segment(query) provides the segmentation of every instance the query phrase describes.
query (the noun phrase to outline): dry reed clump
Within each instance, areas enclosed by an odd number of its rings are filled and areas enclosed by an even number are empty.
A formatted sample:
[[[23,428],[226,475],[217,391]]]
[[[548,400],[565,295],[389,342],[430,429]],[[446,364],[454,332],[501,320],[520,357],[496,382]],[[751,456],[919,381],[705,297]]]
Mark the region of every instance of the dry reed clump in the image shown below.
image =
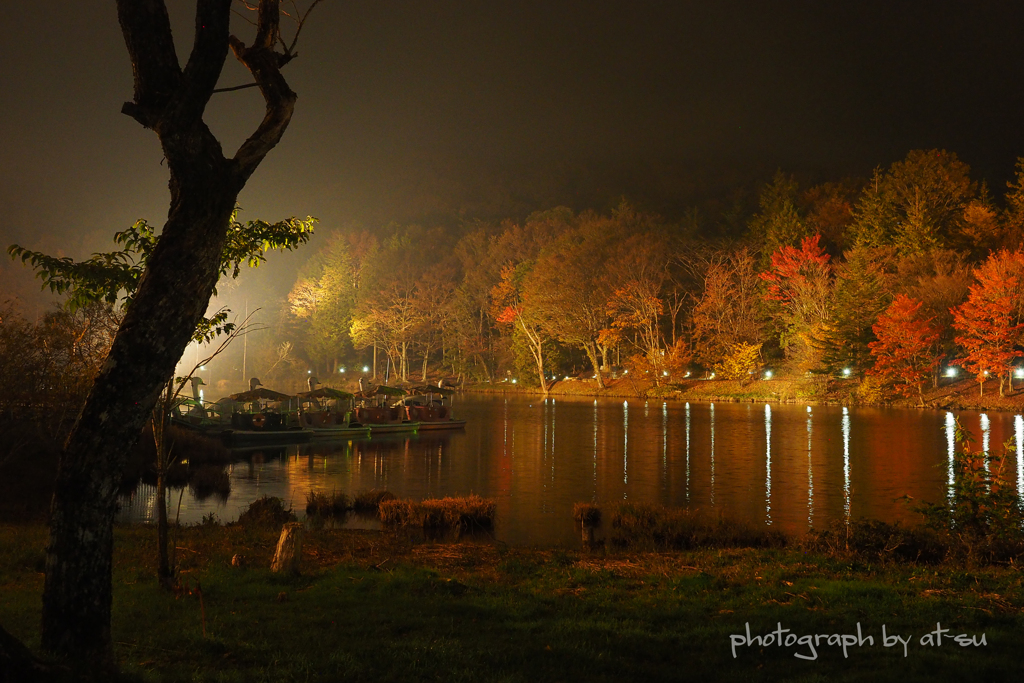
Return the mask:
[[[357,494],[353,500],[352,507],[356,512],[366,512],[377,513],[381,504],[386,501],[395,500],[395,496],[387,490],[371,489]]]
[[[612,513],[609,540],[613,546],[632,549],[681,550],[708,547],[780,547],[786,544],[786,536],[777,531],[706,516],[698,511],[647,504],[620,503]]]
[[[287,522],[296,522],[296,517],[290,508],[285,510],[281,498],[264,496],[252,502],[248,508],[240,516],[237,523],[243,526],[262,527],[271,527],[278,526]]]
[[[311,490],[306,497],[306,516],[318,516],[323,518],[341,516],[350,508],[347,496],[343,493],[335,491],[330,493]]]
[[[395,499],[383,501],[380,505],[379,512],[381,520],[386,526],[395,528],[413,526],[433,531],[459,531],[484,530],[493,528],[496,509],[496,502],[492,499],[485,499],[475,495],[458,498],[429,499],[419,502],[408,501]]]
[[[573,508],[573,517],[575,522],[580,525],[590,527],[599,525],[601,520],[601,510],[598,504],[591,503],[576,503]]]
[[[414,512],[414,503],[408,501],[396,499],[382,501],[379,506],[378,513],[383,524],[387,527],[398,528],[408,526],[412,523]]]

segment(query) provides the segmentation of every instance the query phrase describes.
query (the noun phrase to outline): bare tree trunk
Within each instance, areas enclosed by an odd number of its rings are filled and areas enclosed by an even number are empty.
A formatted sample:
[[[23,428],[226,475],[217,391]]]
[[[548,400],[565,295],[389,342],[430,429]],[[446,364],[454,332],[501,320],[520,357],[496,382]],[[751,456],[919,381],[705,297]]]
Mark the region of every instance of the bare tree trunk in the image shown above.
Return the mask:
[[[371,380],[377,380],[378,351],[377,342],[375,341],[373,345],[373,368],[372,373]]]
[[[424,351],[423,363],[422,367],[421,380],[423,384],[427,384],[427,375],[428,367],[429,349]]]
[[[542,344],[538,344],[534,355],[537,361],[540,385],[542,390],[543,395],[547,396],[549,392],[549,388],[545,374],[543,362]]]

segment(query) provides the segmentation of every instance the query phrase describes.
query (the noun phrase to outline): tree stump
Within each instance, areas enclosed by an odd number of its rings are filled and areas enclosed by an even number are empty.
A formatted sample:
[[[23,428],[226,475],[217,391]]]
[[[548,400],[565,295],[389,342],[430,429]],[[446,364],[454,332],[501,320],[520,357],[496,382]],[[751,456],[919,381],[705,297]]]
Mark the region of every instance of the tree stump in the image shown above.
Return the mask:
[[[271,567],[271,571],[276,573],[283,571],[298,575],[301,556],[301,551],[303,527],[302,523],[292,522],[283,526]]]

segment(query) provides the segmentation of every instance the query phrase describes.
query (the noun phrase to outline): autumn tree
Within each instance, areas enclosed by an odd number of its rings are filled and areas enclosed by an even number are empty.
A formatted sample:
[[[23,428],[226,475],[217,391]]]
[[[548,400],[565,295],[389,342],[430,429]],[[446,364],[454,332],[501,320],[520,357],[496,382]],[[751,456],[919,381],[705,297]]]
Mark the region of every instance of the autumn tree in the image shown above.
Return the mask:
[[[926,253],[906,255],[898,260],[896,274],[892,284],[894,293],[902,293],[922,303],[922,315],[931,321],[940,334],[933,346],[933,355],[942,358],[953,358],[961,354],[955,339],[956,331],[952,328],[953,310],[965,301],[969,293],[969,288],[973,281],[972,269],[960,253],[947,250],[933,250]],[[940,368],[937,365],[932,377],[934,387],[938,387]]]
[[[967,300],[953,310],[953,327],[959,333],[954,340],[964,349],[965,355],[960,361],[977,376],[982,396],[985,379],[991,374],[998,376],[1000,396],[1004,396],[1004,383],[1008,378],[1012,383],[1010,362],[1016,355],[1015,347],[1019,344],[1024,326],[1021,314],[1022,301],[1021,286],[1024,280],[1024,253],[1001,251],[994,254],[975,270],[975,284],[971,284]]]
[[[740,380],[742,382],[749,382],[761,367],[761,344],[752,344],[744,342],[740,342],[732,345],[729,351],[714,368],[715,376],[724,379]]]
[[[921,318],[922,302],[900,294],[880,316],[872,328],[876,339],[868,345],[875,364],[866,371],[871,376],[876,378],[896,395],[907,397],[916,392],[923,402],[923,385],[932,369],[939,362],[932,351],[933,344],[938,337],[938,332],[929,319]]]
[[[717,253],[710,258],[702,274],[702,288],[691,315],[691,337],[694,354],[698,360],[708,367],[716,365],[729,355],[736,344],[753,344],[761,341],[765,322],[765,314],[759,277],[754,258],[745,248]]]
[[[342,357],[351,350],[350,330],[355,306],[361,292],[360,287],[365,262],[372,258],[376,245],[372,237],[360,254],[354,246],[359,233],[335,232],[303,267],[287,298],[290,312],[300,324],[297,330],[300,343],[306,355],[317,372],[327,375],[336,373]]]
[[[118,483],[129,448],[136,441],[163,387],[204,315],[220,273],[221,261],[238,195],[264,158],[278,144],[290,122],[296,99],[280,70],[295,57],[295,42],[283,42],[278,0],[259,0],[254,38],[248,45],[230,33],[231,0],[204,0],[196,3],[195,39],[184,67],[178,59],[165,3],[161,0],[117,0],[118,16],[134,71],[134,99],[121,110],[157,134],[170,176],[170,209],[164,227],[108,355],[63,450],[53,498],[43,603],[42,640],[44,649],[103,670],[115,668],[110,632],[112,535]],[[202,120],[205,109],[215,91],[229,48],[252,75],[267,105],[264,119],[231,157],[225,157],[221,144]]]
[[[414,340],[422,355],[421,382],[428,383],[428,366],[434,352],[440,350],[440,361],[444,362],[446,354],[446,344],[449,338],[449,327],[451,323],[453,296],[455,284],[448,270],[444,268],[430,268],[418,279],[414,294],[414,304],[419,313],[418,324],[414,329]]]
[[[549,386],[545,371],[545,347],[549,341],[541,317],[525,296],[524,282],[533,263],[526,261],[514,266],[510,264],[503,268],[500,281],[492,290],[491,294],[494,320],[499,324],[512,327],[515,333],[521,334],[536,365],[539,383],[543,394],[548,395]]]
[[[776,316],[782,328],[780,344],[786,351],[788,357],[795,361],[801,369],[810,370],[817,367],[820,354],[814,347],[813,338],[821,335],[824,324],[828,322],[831,308],[832,267],[829,256],[820,245],[820,237],[816,235],[802,240],[800,247],[783,246],[771,256],[772,269],[760,274],[767,286],[766,298],[777,305]]]
[[[668,253],[668,241],[663,233],[647,231],[632,236],[623,243],[617,258],[609,260],[609,273],[614,285],[607,304],[612,329],[619,331],[617,336],[629,347],[627,367],[642,373],[656,385],[662,383],[666,375],[676,372],[688,363],[691,355],[686,340],[679,336],[674,344],[666,342],[662,317],[665,313],[663,288],[667,280],[667,270],[670,260]]]
[[[545,330],[561,342],[582,349],[591,363],[597,385],[604,388],[599,347],[602,341],[601,332],[611,327],[607,304],[611,291],[605,265],[610,234],[608,221],[591,216],[584,227],[568,231],[542,251],[525,283],[529,299],[533,304]]]

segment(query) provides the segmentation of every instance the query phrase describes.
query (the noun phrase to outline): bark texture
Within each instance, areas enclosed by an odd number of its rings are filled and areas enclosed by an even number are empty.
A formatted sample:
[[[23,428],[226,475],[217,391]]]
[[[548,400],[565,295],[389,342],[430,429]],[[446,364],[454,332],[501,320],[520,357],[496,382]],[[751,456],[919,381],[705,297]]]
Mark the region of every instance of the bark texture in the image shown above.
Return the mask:
[[[72,661],[103,670],[115,668],[110,632],[112,535],[117,485],[128,451],[138,437],[159,395],[204,313],[216,283],[230,219],[239,192],[265,155],[277,144],[289,122],[296,99],[278,70],[291,56],[274,53],[279,11],[277,0],[260,0],[256,41],[249,47],[229,34],[231,0],[197,0],[194,46],[183,69],[178,63],[164,0],[117,0],[118,16],[134,70],[135,98],[121,110],[158,135],[170,172],[171,205],[164,228],[104,365],[65,446],[58,473],[52,507],[43,604],[42,647]],[[220,74],[230,46],[238,59],[250,69],[266,100],[267,112],[261,124],[232,158],[225,158],[220,144],[201,118]]]

